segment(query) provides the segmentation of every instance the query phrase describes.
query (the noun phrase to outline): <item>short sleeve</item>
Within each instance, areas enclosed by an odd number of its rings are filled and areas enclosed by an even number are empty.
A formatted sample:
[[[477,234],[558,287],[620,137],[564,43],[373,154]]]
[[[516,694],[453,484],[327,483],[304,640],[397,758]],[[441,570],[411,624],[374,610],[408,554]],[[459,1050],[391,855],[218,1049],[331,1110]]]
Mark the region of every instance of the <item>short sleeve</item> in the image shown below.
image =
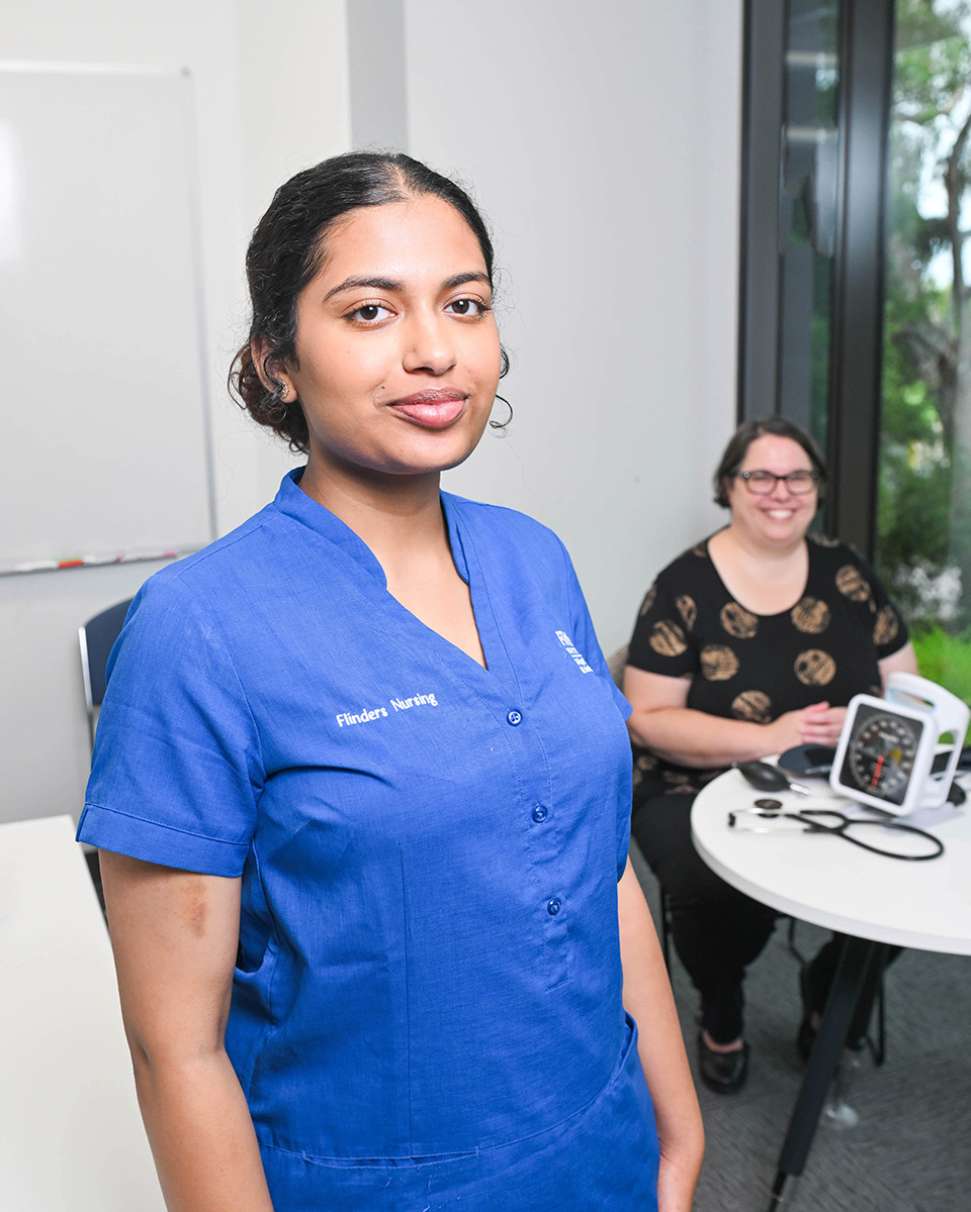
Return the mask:
[[[108,686],[97,729],[92,768],[77,834],[78,840],[142,860],[212,875],[241,875],[255,825],[257,799],[263,778],[258,732],[237,673],[215,624],[179,580],[169,579],[159,584],[151,580],[137,596],[110,659]]]
[[[851,548],[845,548],[850,560],[841,565],[836,574],[837,589],[860,609],[865,625],[872,630],[872,640],[878,661],[890,656],[905,646],[909,639],[909,632],[902,615],[875,571],[864,558]]]
[[[906,623],[896,604],[892,601],[883,584],[877,576],[873,573],[873,587],[875,610],[873,637],[878,659],[883,659],[902,649],[909,642],[909,631]]]
[[[648,590],[641,604],[632,635],[628,652],[628,664],[639,669],[664,676],[677,677],[693,676],[699,669],[699,657],[691,632],[695,607],[691,597],[678,593],[663,573]]]
[[[560,545],[566,567],[567,584],[573,643],[595,672],[609,683],[616,703],[626,722],[632,711],[631,705],[617,686],[602,652],[572,561],[562,541]]]

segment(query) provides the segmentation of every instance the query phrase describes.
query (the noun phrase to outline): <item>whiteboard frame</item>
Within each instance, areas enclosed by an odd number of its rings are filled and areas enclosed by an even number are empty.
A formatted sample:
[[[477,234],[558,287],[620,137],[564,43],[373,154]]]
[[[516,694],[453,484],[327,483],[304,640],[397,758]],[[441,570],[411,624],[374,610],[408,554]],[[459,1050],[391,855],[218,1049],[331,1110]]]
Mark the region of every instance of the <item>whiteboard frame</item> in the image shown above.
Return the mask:
[[[202,193],[199,160],[199,140],[194,76],[187,66],[173,66],[57,61],[0,60],[0,74],[111,75],[183,79],[187,85],[182,92],[183,120],[187,138],[185,147],[194,303],[199,360],[198,370],[201,393],[207,514],[210,542],[218,538],[212,405],[209,378],[209,357],[201,218]],[[0,561],[0,577],[91,567],[174,559],[200,549],[195,546],[189,548],[145,551],[76,553],[52,553],[51,559],[24,561]]]

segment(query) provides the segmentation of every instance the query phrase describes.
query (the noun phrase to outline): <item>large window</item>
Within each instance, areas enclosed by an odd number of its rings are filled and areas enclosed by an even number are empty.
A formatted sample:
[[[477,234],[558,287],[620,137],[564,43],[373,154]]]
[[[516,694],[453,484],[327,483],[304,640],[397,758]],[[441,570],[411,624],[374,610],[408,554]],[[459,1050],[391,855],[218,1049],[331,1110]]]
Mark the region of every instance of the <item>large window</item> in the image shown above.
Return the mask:
[[[953,0],[897,0],[890,119],[884,327],[876,539],[877,563],[913,623],[921,671],[971,701],[971,186],[971,5]]]
[[[825,526],[870,554],[911,622],[921,671],[971,702],[971,0],[746,0],[745,127],[739,391],[740,418],[782,413],[811,430],[827,451],[832,481]]]

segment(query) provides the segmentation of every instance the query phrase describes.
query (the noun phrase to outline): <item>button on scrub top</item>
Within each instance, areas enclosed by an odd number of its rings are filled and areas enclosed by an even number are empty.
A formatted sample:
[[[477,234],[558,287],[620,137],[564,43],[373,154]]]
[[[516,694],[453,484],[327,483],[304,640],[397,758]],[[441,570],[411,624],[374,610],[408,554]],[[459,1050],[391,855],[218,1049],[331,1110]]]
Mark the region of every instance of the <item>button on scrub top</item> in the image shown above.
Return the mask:
[[[470,592],[487,669],[427,627],[390,595],[375,555],[344,523],[301,491],[298,471],[285,477],[275,501],[226,538],[153,576],[136,597],[113,656],[78,839],[150,862],[242,880],[240,936],[226,1046],[251,1112],[276,1212],[492,1212],[654,1209],[658,1152],[651,1103],[637,1056],[636,1028],[622,1007],[616,884],[627,858],[631,766],[625,702],[613,686],[567,553],[556,535],[520,513],[441,494],[453,559]]]

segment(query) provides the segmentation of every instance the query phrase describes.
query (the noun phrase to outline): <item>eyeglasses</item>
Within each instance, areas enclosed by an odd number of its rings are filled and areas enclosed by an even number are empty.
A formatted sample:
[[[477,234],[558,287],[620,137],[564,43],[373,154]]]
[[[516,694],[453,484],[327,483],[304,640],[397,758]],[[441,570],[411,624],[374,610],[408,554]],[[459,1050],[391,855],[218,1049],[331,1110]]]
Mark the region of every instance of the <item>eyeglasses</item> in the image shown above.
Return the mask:
[[[755,495],[767,495],[773,491],[779,481],[784,481],[789,492],[794,495],[804,495],[814,490],[819,483],[820,477],[818,471],[801,469],[780,475],[767,470],[758,469],[733,473],[738,478],[743,480],[748,490]]]

